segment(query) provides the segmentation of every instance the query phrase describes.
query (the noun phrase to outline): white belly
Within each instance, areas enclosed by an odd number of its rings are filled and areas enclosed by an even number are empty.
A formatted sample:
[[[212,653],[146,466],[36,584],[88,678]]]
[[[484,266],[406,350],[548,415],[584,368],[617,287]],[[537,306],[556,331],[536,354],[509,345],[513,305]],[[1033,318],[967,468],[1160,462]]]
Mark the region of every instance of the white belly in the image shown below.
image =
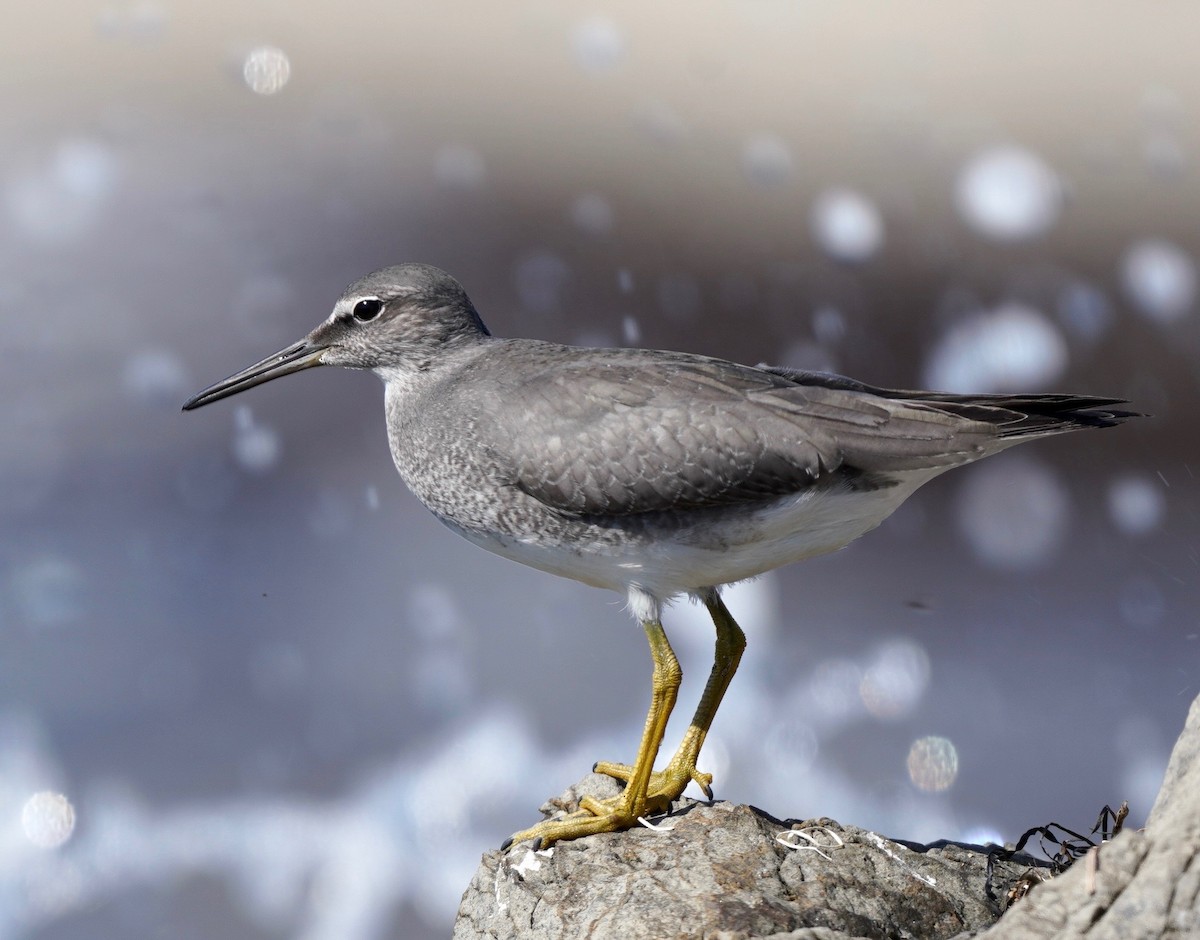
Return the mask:
[[[942,470],[925,470],[906,473],[896,486],[868,491],[818,489],[787,497],[708,526],[649,541],[632,540],[624,545],[587,544],[585,539],[569,546],[551,545],[535,536],[523,538],[467,530],[444,519],[447,525],[477,545],[511,560],[588,584],[625,593],[633,586],[663,601],[681,594],[750,578],[786,564],[834,551],[877,526],[920,486]]]

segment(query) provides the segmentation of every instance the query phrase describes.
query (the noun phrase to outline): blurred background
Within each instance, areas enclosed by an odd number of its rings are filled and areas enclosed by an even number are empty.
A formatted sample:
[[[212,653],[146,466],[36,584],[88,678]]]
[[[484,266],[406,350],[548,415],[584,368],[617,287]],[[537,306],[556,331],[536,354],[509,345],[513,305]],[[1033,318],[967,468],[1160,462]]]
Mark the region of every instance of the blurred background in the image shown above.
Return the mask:
[[[494,332],[572,343],[661,347],[845,373],[875,384],[977,391],[1052,390],[1123,396],[1154,417],[1113,430],[1035,443],[933,482],[879,530],[846,550],[733,589],[728,598],[751,643],[704,754],[719,796],[794,818],[827,815],[905,839],[1008,840],[1051,820],[1086,832],[1103,804],[1130,800],[1132,824],[1144,820],[1200,676],[1197,616],[1198,108],[1194,3],[872,4],[771,0],[713,3],[188,3],[70,1],[10,10],[0,46],[0,355],[0,938],[195,937],[349,940],[444,937],[480,854],[538,818],[536,808],[601,760],[631,758],[648,699],[646,642],[617,597],[491,557],[441,528],[403,487],[389,462],[378,379],[363,373],[311,371],[186,416],[178,408],[195,391],[297,339],[323,319],[346,283],[383,264],[420,259],[455,273]],[[682,602],[665,619],[688,676],[671,737],[680,735],[710,664],[712,633],[704,613]]]

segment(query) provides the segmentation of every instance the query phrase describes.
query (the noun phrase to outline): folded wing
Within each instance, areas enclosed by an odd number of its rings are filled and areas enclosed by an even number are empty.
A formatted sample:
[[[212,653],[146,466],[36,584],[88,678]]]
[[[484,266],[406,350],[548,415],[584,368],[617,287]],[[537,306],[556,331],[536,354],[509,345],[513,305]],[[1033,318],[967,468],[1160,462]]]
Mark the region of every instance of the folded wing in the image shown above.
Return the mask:
[[[1109,409],[1115,400],[1064,395],[966,396],[873,388],[843,377],[785,369],[757,368],[688,355],[614,350],[601,375],[594,357],[584,367],[567,362],[530,375],[522,388],[523,415],[499,409],[494,445],[516,471],[512,485],[562,513],[592,516],[614,516],[765,501],[839,478],[850,480],[866,476],[885,486],[888,474],[911,470],[946,469],[978,458],[1029,436],[1115,423],[1131,413]]]

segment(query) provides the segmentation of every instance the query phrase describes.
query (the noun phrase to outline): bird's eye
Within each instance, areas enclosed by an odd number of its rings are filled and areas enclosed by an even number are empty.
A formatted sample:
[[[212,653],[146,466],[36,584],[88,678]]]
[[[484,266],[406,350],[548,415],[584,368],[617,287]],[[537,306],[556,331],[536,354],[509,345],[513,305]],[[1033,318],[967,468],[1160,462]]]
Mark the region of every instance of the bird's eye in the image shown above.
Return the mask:
[[[365,322],[375,319],[379,315],[383,308],[383,302],[376,298],[369,298],[358,301],[353,310],[353,315],[358,321]]]

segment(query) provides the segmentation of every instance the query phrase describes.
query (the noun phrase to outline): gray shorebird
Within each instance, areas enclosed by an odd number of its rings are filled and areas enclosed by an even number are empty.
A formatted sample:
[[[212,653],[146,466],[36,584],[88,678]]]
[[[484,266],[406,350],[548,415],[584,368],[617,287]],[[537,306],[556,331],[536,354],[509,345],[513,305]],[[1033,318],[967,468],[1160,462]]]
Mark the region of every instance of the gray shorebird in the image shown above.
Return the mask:
[[[460,283],[436,267],[406,263],[376,271],[349,286],[325,321],[302,340],[205,390],[182,406],[189,411],[295,371],[326,365],[373,370],[384,382],[389,447],[399,474],[421,502],[452,530],[483,548],[527,565],[622,594],[648,637],[653,664],[651,706],[633,764],[600,763],[594,769],[626,783],[620,795],[603,801],[585,797],[578,812],[519,831],[506,844],[531,838],[542,844],[631,827],[640,816],[666,810],[692,780],[711,798],[711,776],[697,769],[698,754],[745,647],[744,634],[720,598],[719,588],[783,565],[839,549],[881,523],[918,487],[944,472],[1037,437],[1116,424],[1135,413],[1118,409],[1119,399],[1059,394],[965,395],[877,388],[843,377],[782,368],[748,366],[705,356],[657,350],[584,348],[491,336]],[[663,770],[653,769],[682,674],[660,621],[663,605],[683,593],[705,605],[716,627],[714,665],[683,741]]]

